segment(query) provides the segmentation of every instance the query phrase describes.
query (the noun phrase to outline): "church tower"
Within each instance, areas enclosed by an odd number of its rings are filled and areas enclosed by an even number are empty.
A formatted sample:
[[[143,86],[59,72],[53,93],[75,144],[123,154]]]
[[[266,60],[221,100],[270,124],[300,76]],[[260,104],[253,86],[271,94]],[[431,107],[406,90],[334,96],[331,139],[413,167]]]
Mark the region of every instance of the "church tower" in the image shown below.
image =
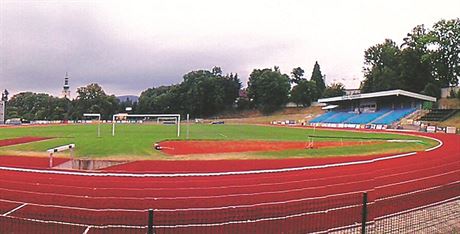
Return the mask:
[[[67,71],[64,79],[64,84],[62,92],[62,97],[65,98],[70,99],[70,92],[69,79]]]

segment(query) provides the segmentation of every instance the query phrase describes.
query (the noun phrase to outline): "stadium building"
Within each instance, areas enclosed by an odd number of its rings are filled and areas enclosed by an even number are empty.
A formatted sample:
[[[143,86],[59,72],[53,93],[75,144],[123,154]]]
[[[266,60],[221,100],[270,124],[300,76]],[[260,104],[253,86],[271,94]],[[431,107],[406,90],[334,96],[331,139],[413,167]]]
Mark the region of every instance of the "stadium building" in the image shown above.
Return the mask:
[[[318,102],[326,104],[323,108],[327,112],[311,120],[310,124],[315,126],[336,127],[365,128],[385,128],[398,123],[401,119],[411,115],[426,106],[431,106],[434,101],[435,103],[437,98],[420,94],[398,89],[399,90],[393,90],[368,93],[347,95],[343,96],[319,99]]]

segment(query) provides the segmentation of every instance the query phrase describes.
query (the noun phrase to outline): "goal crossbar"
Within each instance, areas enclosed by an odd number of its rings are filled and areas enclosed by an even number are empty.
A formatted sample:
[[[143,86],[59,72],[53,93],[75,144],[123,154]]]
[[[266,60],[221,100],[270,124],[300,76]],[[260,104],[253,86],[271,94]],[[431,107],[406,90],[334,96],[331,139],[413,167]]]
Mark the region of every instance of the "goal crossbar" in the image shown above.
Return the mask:
[[[97,113],[84,113],[83,116],[86,117],[97,117],[98,119],[98,123],[97,136],[100,137],[100,130],[101,118],[101,114]]]
[[[120,116],[125,117],[148,117],[162,117],[177,118],[177,137],[181,136],[180,135],[180,123],[181,119],[180,114],[125,114],[121,113],[123,114],[117,114],[113,115],[112,124],[112,136],[115,136],[115,130],[116,118]]]

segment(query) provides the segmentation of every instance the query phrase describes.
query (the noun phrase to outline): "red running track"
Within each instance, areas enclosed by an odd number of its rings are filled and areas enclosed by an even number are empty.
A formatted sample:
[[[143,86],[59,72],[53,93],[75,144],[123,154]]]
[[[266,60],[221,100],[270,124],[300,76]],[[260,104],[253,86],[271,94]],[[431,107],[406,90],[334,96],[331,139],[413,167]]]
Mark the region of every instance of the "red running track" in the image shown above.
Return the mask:
[[[14,145],[27,143],[44,140],[51,139],[50,137],[20,137],[18,138],[4,139],[0,140],[0,147]]]
[[[48,168],[49,166],[49,158],[47,157],[38,157],[22,156],[18,157],[18,156],[1,155],[0,158],[0,166],[14,167],[29,168]],[[69,160],[70,159],[62,158],[58,158],[54,157],[52,162],[56,165],[63,163]]]
[[[368,190],[370,205],[370,219],[429,204],[460,197],[460,144],[460,137],[456,135],[416,133],[437,138],[443,142],[443,146],[429,152],[419,152],[414,155],[362,164],[293,171],[253,174],[209,176],[163,177],[140,176],[148,171],[161,172],[209,172],[287,168],[374,159],[377,156],[324,159],[317,160],[311,159],[189,162],[139,162],[111,168],[110,172],[135,171],[134,177],[118,176],[99,176],[89,173],[70,175],[0,170],[0,215],[0,226],[2,233],[9,233],[34,230],[34,233],[62,232],[73,233],[146,233],[147,209],[154,208],[156,233],[302,233],[332,230],[360,222],[362,193]]]

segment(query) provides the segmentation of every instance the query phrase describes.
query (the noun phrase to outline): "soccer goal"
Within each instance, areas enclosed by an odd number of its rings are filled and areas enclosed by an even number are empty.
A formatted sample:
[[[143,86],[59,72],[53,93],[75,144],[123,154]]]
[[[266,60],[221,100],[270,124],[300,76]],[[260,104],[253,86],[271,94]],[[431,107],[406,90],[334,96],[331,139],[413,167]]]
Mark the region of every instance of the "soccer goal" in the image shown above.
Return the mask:
[[[97,119],[97,136],[100,137],[100,130],[101,118],[101,114],[97,113],[84,113],[83,116],[87,118]],[[91,123],[94,121],[92,120],[89,122]]]
[[[116,123],[142,123],[154,120],[158,123],[164,123],[173,124],[177,125],[177,137],[181,136],[180,135],[180,125],[181,119],[180,114],[134,114],[121,113],[113,115],[112,124],[112,136],[115,136],[115,131]]]

